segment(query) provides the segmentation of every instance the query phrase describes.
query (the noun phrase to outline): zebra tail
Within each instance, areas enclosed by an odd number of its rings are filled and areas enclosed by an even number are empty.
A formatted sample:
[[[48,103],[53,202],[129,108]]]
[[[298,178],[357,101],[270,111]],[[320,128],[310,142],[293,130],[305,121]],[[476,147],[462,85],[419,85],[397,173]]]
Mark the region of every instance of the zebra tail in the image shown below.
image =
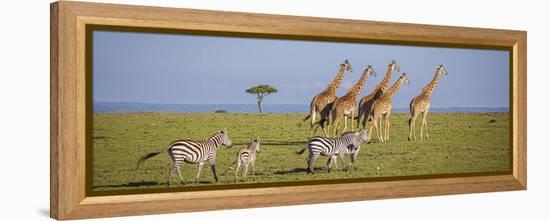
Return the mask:
[[[137,162],[137,164],[135,170],[137,170],[142,163],[148,159],[153,157],[156,156],[162,152],[162,149],[161,151],[149,153],[140,158]]]
[[[307,147],[303,147],[302,149],[296,151],[296,154],[303,154],[305,152],[306,148]]]

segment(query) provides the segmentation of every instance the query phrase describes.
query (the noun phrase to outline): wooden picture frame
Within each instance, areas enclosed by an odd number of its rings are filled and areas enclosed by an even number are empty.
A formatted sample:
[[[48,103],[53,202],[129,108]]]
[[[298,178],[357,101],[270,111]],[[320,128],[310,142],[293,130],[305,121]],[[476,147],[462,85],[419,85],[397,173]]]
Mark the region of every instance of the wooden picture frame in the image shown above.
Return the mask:
[[[526,131],[527,97],[527,56],[527,32],[520,31],[410,24],[276,15],[120,5],[72,2],[61,2],[51,3],[51,145],[50,165],[51,173],[51,217],[58,219],[71,219],[211,210],[363,200],[501,191],[522,190],[527,189],[527,135]],[[86,73],[86,25],[100,25],[231,33],[236,34],[243,33],[262,36],[277,36],[287,38],[302,38],[389,43],[396,42],[415,45],[436,45],[453,47],[470,46],[481,48],[505,48],[511,51],[511,101],[510,105],[512,128],[512,169],[509,174],[429,178],[406,180],[391,180],[330,184],[269,187],[259,188],[140,194],[109,196],[90,196],[86,191],[86,155],[86,113],[90,105],[85,98],[89,90],[85,83],[91,80]],[[311,192],[323,192],[326,194],[306,194]],[[241,200],[244,195],[246,200]]]

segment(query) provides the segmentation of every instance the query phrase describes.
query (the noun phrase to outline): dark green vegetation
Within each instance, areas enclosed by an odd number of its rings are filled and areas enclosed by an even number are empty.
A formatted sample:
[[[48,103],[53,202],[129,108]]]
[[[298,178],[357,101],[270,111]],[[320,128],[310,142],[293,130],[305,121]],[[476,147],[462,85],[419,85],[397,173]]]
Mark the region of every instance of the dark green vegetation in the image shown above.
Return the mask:
[[[268,85],[260,85],[249,88],[245,92],[256,95],[257,97],[257,103],[259,110],[260,113],[262,113],[262,109],[261,104],[265,96],[266,96],[273,93],[277,93],[278,91],[275,87]]]
[[[217,167],[220,180],[219,184],[233,184],[235,153],[253,138],[261,137],[261,151],[257,157],[256,179],[248,178],[246,182],[277,182],[331,179],[423,175],[458,173],[507,171],[510,165],[509,113],[430,113],[429,117],[431,133],[431,140],[407,141],[408,133],[408,114],[396,113],[391,118],[392,125],[389,143],[381,143],[362,144],[355,170],[351,173],[343,171],[342,162],[338,162],[339,168],[327,174],[324,170],[328,157],[322,157],[315,163],[316,175],[305,174],[307,151],[302,155],[296,155],[294,151],[304,146],[309,132],[309,125],[301,120],[305,114],[184,114],[162,113],[130,113],[126,114],[94,114],[93,146],[93,190],[111,190],[165,187],[170,160],[165,151],[147,161],[136,171],[136,160],[147,153],[166,148],[171,141],[179,139],[204,139],[219,130],[227,128],[234,145],[230,148],[221,147],[218,152]],[[197,171],[197,165],[184,164],[182,169],[187,185],[191,186]],[[200,185],[213,185],[212,173],[206,163]],[[420,121],[417,121],[417,135],[419,135]],[[174,177],[173,184],[179,184],[178,179]]]

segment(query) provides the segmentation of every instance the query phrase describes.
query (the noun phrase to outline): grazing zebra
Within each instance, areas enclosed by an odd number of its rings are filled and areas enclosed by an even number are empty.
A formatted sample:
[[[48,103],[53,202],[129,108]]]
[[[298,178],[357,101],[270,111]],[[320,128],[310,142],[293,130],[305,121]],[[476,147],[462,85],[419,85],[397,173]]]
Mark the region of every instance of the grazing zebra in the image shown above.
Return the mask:
[[[350,167],[354,164],[362,143],[370,141],[370,139],[367,135],[367,131],[363,129],[356,132],[349,132],[345,133],[340,137],[331,138],[321,137],[317,136],[310,138],[305,147],[295,153],[300,154],[304,153],[306,148],[308,149],[309,155],[307,159],[308,167],[308,173],[314,173],[313,166],[316,159],[321,155],[325,156],[329,156],[327,163],[327,172],[330,172],[333,161],[336,159],[337,154],[342,161],[344,161],[344,155],[350,155],[351,160]]]
[[[179,140],[171,143],[166,150],[172,161],[172,165],[169,170],[168,181],[168,186],[170,186],[174,169],[180,178],[181,183],[185,185],[185,183],[180,170],[181,163],[184,162],[191,164],[198,164],[198,172],[196,176],[196,183],[198,183],[204,162],[208,160],[210,164],[215,181],[218,181],[215,164],[216,154],[220,145],[224,145],[229,148],[233,145],[228,135],[227,128],[222,131],[219,131],[204,141]],[[157,155],[163,151],[161,151],[150,153],[139,159],[137,163],[137,168],[146,160]]]
[[[243,177],[246,179],[248,168],[250,164],[252,167],[252,175],[254,178],[255,174],[255,167],[256,153],[260,153],[260,139],[258,138],[256,139],[251,141],[247,148],[240,149],[236,156],[236,160],[237,166],[235,172],[235,182],[237,181],[239,169],[241,165],[242,163],[244,168],[243,171]]]

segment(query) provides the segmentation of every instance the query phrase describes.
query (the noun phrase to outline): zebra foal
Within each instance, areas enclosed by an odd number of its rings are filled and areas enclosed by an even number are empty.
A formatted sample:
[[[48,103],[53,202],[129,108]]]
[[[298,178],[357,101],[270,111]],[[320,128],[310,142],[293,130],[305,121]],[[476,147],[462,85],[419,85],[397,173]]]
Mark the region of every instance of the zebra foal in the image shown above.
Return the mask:
[[[246,180],[249,164],[252,168],[252,173],[253,179],[255,176],[255,168],[256,154],[260,152],[260,139],[258,138],[256,139],[251,141],[247,148],[240,149],[236,156],[236,160],[237,166],[235,170],[235,182],[237,182],[239,169],[240,169],[241,164],[243,164],[243,178]]]
[[[320,155],[329,156],[327,163],[327,172],[331,171],[332,164],[336,159],[336,155],[344,162],[344,155],[350,155],[351,162],[349,166],[351,167],[355,162],[360,149],[360,145],[364,142],[370,141],[366,130],[362,129],[356,132],[349,132],[345,133],[340,137],[330,138],[317,136],[310,138],[305,147],[295,152],[298,154],[303,154],[307,148],[310,154],[307,159],[308,169],[307,173],[314,173],[313,166],[315,161]]]
[[[203,165],[205,161],[209,161],[215,181],[218,182],[218,179],[216,171],[216,165],[215,161],[217,152],[220,145],[224,145],[228,148],[233,146],[228,134],[227,129],[217,132],[206,140],[202,141],[180,140],[171,143],[166,150],[172,161],[172,165],[169,170],[167,183],[170,187],[174,170],[176,171],[180,179],[181,183],[186,185],[181,173],[181,163],[185,162],[189,164],[198,164],[198,171],[196,177],[196,183],[198,183]],[[161,149],[160,151],[147,154],[138,160],[136,169],[146,160],[159,154],[163,151]]]

